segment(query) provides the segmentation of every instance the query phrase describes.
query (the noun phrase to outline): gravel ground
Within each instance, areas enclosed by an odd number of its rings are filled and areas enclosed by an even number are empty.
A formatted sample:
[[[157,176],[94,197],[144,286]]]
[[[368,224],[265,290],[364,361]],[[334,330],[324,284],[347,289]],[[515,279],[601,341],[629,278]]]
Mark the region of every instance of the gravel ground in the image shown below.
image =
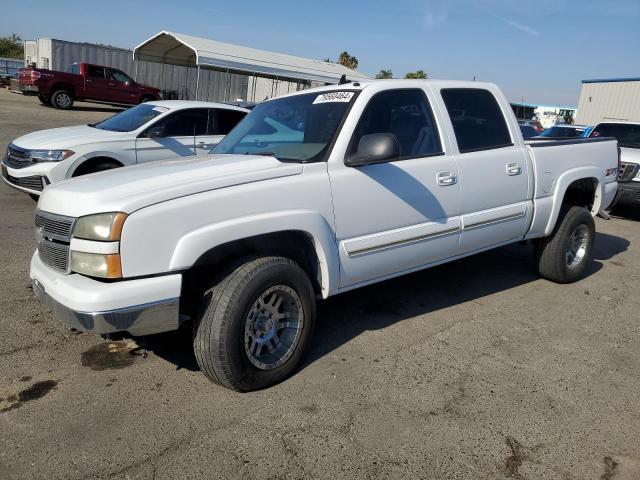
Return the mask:
[[[640,305],[638,287],[640,228],[637,219],[597,220],[598,234],[594,260],[585,279],[570,285],[556,285],[535,276],[531,246],[511,246],[332,298],[320,305],[315,347],[296,376],[272,389],[249,394],[234,393],[209,383],[196,367],[187,331],[147,339],[148,356],[132,341],[110,343],[88,334],[72,335],[34,299],[28,276],[29,259],[34,249],[32,221],[35,203],[28,197],[3,185],[0,189],[0,443],[0,479],[44,478],[49,479],[113,478],[134,479],[253,478],[596,479],[640,479]],[[3,151],[13,138],[34,130],[96,121],[114,110],[80,103],[73,111],[57,111],[40,105],[37,100],[0,90],[0,147]]]

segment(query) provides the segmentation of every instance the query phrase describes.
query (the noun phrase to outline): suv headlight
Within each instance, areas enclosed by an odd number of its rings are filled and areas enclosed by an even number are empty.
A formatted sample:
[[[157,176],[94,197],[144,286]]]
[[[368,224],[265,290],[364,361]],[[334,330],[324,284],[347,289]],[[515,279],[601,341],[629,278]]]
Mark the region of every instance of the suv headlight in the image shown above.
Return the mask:
[[[128,215],[121,212],[113,212],[90,215],[81,217],[77,220],[73,230],[73,237],[87,240],[106,241],[119,241],[124,223]]]
[[[65,159],[76,153],[70,150],[29,150],[28,154],[31,159],[35,162],[41,162],[60,161]]]
[[[79,217],[74,227],[72,236],[79,239],[95,241],[109,242],[120,241],[122,230],[127,214],[120,212],[112,212]],[[121,258],[119,253],[101,254],[70,250],[70,271],[94,277],[109,278],[122,278]]]

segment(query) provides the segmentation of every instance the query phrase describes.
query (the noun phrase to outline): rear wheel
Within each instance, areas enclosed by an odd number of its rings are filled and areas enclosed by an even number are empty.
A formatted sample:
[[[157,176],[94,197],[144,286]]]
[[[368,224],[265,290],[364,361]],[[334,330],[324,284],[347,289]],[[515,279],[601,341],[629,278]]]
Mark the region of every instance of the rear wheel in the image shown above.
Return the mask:
[[[582,207],[573,206],[567,209],[558,221],[558,224],[551,236],[540,240],[538,244],[538,269],[541,276],[557,283],[572,283],[580,278],[591,259],[595,234],[595,223],[589,211]]]
[[[40,102],[44,105],[49,106],[51,106],[51,100],[49,97],[42,95],[38,95],[38,98]]]
[[[55,108],[62,109],[70,109],[73,105],[74,102],[72,94],[66,90],[58,90],[52,95],[51,99],[51,103]]]
[[[200,312],[194,326],[194,352],[199,365],[205,375],[214,382],[237,391],[250,391],[265,388],[280,382],[292,374],[308,349],[315,322],[315,297],[312,285],[306,273],[293,261],[283,257],[268,256],[246,259],[232,267],[224,277],[205,292],[202,298]]]

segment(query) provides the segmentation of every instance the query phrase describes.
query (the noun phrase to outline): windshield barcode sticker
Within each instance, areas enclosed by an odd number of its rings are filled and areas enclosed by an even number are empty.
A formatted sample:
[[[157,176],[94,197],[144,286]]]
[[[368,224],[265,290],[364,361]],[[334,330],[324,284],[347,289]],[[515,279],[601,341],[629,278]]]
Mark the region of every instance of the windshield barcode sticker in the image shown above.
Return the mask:
[[[153,110],[158,112],[163,113],[169,110],[169,108],[160,106],[155,106],[153,109]]]
[[[319,104],[333,102],[349,102],[353,96],[354,92],[341,91],[339,92],[332,92],[319,95],[316,98],[313,102],[313,104]]]

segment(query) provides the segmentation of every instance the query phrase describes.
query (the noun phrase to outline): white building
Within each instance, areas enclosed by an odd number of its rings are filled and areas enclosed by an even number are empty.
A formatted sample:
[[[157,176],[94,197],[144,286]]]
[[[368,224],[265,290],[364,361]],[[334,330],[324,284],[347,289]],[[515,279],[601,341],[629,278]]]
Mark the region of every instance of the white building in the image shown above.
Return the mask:
[[[593,125],[605,120],[633,121],[640,122],[640,77],[636,78],[621,78],[582,80],[582,87],[577,114],[577,122],[584,124]]]

